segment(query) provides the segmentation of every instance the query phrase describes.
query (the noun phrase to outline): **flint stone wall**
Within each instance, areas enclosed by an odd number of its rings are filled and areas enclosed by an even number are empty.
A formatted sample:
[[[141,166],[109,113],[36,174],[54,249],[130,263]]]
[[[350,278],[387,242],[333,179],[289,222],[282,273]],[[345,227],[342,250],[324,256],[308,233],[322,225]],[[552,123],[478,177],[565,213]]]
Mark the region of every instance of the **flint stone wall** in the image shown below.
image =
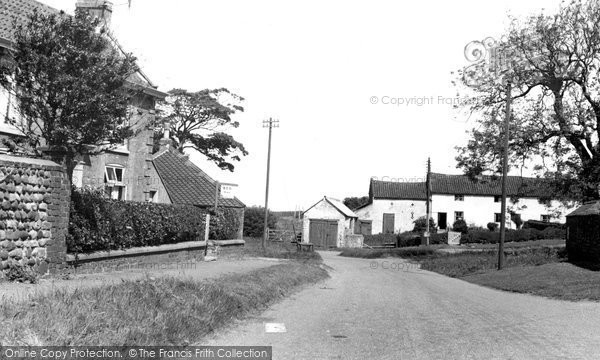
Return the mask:
[[[38,273],[43,275],[52,270],[64,267],[66,263],[66,243],[65,238],[68,230],[70,197],[70,187],[67,175],[61,166],[54,162],[47,160],[0,155],[0,276],[12,266],[31,267]]]

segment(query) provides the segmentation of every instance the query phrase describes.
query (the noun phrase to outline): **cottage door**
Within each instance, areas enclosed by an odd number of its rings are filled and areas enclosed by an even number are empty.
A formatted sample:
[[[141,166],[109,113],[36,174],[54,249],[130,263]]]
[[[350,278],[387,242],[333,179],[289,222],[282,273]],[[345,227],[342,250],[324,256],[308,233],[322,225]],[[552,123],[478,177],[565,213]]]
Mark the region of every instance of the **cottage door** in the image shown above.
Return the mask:
[[[395,225],[394,223],[395,221],[395,215],[393,214],[383,214],[383,226],[382,233],[385,234],[393,234]]]

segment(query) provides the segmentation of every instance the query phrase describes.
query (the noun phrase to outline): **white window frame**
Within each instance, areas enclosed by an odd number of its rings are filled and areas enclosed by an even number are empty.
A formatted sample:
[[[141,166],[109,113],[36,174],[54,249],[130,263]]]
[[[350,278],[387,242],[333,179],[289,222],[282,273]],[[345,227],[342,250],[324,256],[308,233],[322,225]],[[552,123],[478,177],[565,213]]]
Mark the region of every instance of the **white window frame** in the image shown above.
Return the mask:
[[[455,221],[462,220],[464,220],[464,211],[455,211]],[[458,215],[459,213],[463,215],[459,217]]]
[[[115,164],[106,164],[105,167],[104,181],[105,185],[105,189],[110,197],[116,200],[120,200],[124,201],[127,197],[127,186],[123,180],[125,176],[125,167],[121,165]],[[120,187],[121,198],[119,198],[119,189]]]

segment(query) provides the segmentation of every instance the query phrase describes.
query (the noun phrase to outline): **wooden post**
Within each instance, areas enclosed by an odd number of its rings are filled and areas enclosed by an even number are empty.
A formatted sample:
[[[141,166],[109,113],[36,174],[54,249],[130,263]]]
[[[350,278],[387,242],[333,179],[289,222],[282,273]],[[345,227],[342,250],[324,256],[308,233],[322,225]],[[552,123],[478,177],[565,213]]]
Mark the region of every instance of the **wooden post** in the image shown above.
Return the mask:
[[[205,229],[204,239],[205,243],[205,250],[204,254],[205,256],[207,255],[208,243],[209,236],[210,218],[210,214],[206,214]]]

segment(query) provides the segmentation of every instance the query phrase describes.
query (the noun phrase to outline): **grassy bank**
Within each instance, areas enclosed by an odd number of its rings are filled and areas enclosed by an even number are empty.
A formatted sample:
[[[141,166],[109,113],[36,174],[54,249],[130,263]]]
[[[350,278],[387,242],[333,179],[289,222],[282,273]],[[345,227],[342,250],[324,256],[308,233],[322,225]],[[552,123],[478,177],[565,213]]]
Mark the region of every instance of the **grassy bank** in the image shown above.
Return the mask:
[[[420,268],[485,286],[507,291],[529,294],[570,301],[588,300],[600,301],[600,272],[598,267],[592,267],[588,264],[572,264],[567,261],[562,239],[552,241],[538,241],[527,243],[517,243],[513,246],[506,246],[505,268],[501,271],[497,271],[497,251],[488,245],[481,244],[473,251],[458,253],[445,252],[446,248],[440,247],[423,247],[379,250],[357,249],[348,249],[341,252],[343,256],[367,258],[369,259],[391,257],[400,257],[420,264]]]
[[[297,290],[301,286],[328,278],[327,272],[319,266],[318,261],[293,261],[244,274],[230,275],[213,280],[201,282],[171,278],[160,278],[156,280],[130,281],[115,285],[79,290],[74,292],[60,291],[34,297],[28,302],[16,303],[0,302],[0,345],[133,345],[185,345],[200,341],[202,337],[216,329],[224,326],[233,320],[242,318],[251,313],[263,310],[275,302]]]

